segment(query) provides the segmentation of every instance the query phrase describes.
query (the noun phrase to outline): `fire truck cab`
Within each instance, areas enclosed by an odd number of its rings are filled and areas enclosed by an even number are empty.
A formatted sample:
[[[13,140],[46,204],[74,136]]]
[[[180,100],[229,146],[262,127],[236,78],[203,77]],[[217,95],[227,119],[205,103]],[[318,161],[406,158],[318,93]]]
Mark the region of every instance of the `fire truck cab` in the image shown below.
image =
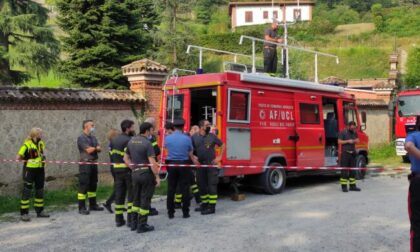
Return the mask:
[[[341,87],[320,84],[312,82],[273,77],[264,74],[228,71],[223,73],[201,74],[169,78],[164,86],[161,110],[161,121],[170,121],[176,118],[184,118],[186,122],[184,130],[188,132],[191,126],[197,125],[200,120],[207,119],[214,125],[216,134],[226,144],[226,150],[223,156],[222,165],[245,166],[244,168],[232,167],[221,169],[220,176],[223,181],[231,181],[239,177],[244,182],[260,188],[270,194],[280,193],[285,188],[286,178],[303,175],[324,173],[328,170],[306,170],[302,169],[290,170],[281,168],[273,169],[266,169],[262,166],[334,167],[338,166],[339,149],[337,142],[338,134],[350,120],[357,122],[360,142],[357,146],[357,166],[364,167],[368,162],[368,137],[361,129],[366,125],[359,118],[355,98]]]
[[[407,133],[415,130],[416,115],[420,115],[420,110],[419,106],[420,102],[420,89],[414,89],[412,90],[405,90],[398,93],[395,100],[391,105],[395,111],[395,127],[394,131],[396,140],[396,154],[402,157],[403,161],[409,162],[408,158],[407,153],[404,148],[405,140]]]

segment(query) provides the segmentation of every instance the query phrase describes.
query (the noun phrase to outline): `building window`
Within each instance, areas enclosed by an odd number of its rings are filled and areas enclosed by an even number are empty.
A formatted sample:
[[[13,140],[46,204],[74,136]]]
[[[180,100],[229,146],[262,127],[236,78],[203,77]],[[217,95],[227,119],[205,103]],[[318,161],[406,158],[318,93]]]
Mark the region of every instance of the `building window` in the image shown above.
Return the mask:
[[[252,23],[253,21],[253,15],[252,11],[246,11],[245,14],[245,22],[248,23]]]
[[[250,121],[250,91],[246,90],[243,90],[229,89],[228,114],[228,121],[230,122],[243,123],[249,123]]]
[[[268,15],[268,11],[264,11],[263,14],[263,19],[268,19],[269,18]]]
[[[320,124],[320,119],[319,106],[316,104],[311,104],[301,103],[300,106],[300,118],[301,124]]]
[[[297,21],[301,21],[301,9],[294,9],[293,14],[294,12],[294,20]]]
[[[278,11],[273,11],[273,18],[276,18],[277,20],[278,16]]]

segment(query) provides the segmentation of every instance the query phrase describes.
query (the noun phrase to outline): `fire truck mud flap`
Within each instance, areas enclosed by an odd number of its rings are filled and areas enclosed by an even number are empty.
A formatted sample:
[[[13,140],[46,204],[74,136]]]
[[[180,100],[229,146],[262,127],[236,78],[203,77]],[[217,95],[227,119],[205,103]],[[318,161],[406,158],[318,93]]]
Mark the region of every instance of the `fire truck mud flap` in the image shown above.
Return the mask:
[[[259,183],[260,187],[264,190],[265,193],[270,194],[277,194],[282,192],[285,187],[286,183],[286,173],[284,169],[279,168],[273,169],[266,169],[264,173],[262,173],[259,177]],[[270,163],[269,166],[283,166],[279,163]]]

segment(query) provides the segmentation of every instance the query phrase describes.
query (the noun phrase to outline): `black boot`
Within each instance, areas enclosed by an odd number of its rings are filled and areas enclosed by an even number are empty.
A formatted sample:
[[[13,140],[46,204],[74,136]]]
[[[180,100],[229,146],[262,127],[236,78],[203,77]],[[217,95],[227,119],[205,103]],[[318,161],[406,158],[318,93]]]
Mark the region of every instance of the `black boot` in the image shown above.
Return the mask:
[[[104,209],[104,208],[99,206],[96,201],[96,197],[91,197],[93,198],[89,198],[89,210],[92,211],[103,211]]]
[[[131,227],[132,219],[132,213],[127,213],[127,227]]]
[[[48,218],[51,216],[43,212],[43,207],[41,208],[36,208],[37,217],[40,218]]]
[[[150,207],[149,212],[150,210],[149,215],[150,216],[157,216],[159,213],[157,209],[152,207]]]
[[[89,215],[89,211],[86,209],[86,205],[85,200],[80,200],[78,201],[79,207],[79,214],[84,215]]]
[[[201,202],[201,198],[199,193],[195,193],[194,196],[196,204],[200,204]]]
[[[106,202],[107,203],[103,203],[103,207],[110,213],[113,214],[111,213],[115,213],[113,211],[110,203]]]
[[[355,184],[351,185],[350,186],[350,191],[361,191],[360,187],[359,189]]]
[[[215,214],[215,206],[217,205],[213,204],[209,204],[207,208],[200,213],[203,215]]]
[[[348,192],[348,188],[347,185],[341,185],[342,189],[342,192]]]
[[[146,215],[139,215],[138,222],[137,233],[141,233],[153,231],[154,229],[154,227],[150,225],[150,227],[147,223],[148,216]]]
[[[197,212],[201,212],[208,208],[208,203],[202,203],[199,207],[195,208],[196,213]]]
[[[124,216],[121,214],[117,214],[116,216],[115,214],[116,226],[119,227],[124,226],[125,224]]]
[[[133,231],[137,230],[138,222],[138,213],[132,213],[131,220],[131,231]]]

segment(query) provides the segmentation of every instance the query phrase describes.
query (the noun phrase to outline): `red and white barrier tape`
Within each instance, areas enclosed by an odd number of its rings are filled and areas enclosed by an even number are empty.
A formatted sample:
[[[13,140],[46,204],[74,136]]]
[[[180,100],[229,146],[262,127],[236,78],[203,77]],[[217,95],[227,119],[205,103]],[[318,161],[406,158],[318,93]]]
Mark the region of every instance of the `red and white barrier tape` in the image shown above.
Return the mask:
[[[324,166],[320,167],[316,167],[304,166],[306,167],[298,166],[272,166],[250,165],[205,165],[183,164],[159,164],[159,166],[163,166],[180,167],[205,168],[224,168],[235,169],[274,169],[279,168],[284,169],[290,171],[297,170],[295,171],[314,170],[361,170],[365,171],[369,170],[380,171],[384,171],[384,168],[376,167],[368,168],[370,167],[328,167]],[[51,160],[42,161],[42,163],[52,164],[59,164],[72,165],[70,164],[79,165],[91,165],[89,164],[98,165],[115,165],[120,163],[102,162],[95,162],[73,161],[65,161]],[[4,159],[0,159],[0,163],[22,163],[27,162],[24,160]],[[401,171],[409,169],[400,167],[398,168],[394,168],[394,170],[399,170]],[[137,166],[150,166],[150,164],[134,164]]]

